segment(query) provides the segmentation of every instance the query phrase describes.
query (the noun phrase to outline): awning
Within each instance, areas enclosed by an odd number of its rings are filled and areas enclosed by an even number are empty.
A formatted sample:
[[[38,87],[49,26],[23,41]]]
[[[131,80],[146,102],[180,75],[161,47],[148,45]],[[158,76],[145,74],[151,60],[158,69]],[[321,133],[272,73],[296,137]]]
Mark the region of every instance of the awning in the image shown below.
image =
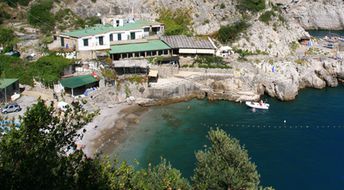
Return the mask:
[[[10,86],[14,83],[18,81],[18,79],[0,79],[0,89],[4,89],[8,87],[9,86]]]
[[[158,76],[158,70],[150,70],[149,74],[147,75],[150,77],[152,77],[157,78]]]
[[[62,79],[61,82],[62,86],[66,88],[76,88],[90,84],[94,83],[98,81],[96,78],[91,75],[82,75],[84,76],[69,77],[71,78]]]

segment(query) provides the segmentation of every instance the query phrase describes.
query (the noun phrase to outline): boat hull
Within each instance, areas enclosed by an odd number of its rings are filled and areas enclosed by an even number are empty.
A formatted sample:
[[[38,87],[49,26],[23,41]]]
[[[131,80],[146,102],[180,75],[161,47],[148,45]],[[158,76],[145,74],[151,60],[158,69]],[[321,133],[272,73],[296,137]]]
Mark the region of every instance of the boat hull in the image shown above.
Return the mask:
[[[269,107],[270,105],[266,103],[263,103],[261,104],[257,102],[246,101],[246,102],[245,104],[249,107],[257,109],[265,109],[265,110],[269,109]]]

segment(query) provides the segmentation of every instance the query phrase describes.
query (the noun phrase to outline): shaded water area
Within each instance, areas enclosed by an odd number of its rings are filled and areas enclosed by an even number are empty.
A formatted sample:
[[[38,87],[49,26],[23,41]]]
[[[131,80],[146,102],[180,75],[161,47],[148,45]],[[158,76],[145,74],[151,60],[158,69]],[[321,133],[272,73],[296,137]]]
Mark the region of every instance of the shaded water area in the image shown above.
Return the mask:
[[[133,164],[136,158],[140,163],[140,167],[145,167],[150,163],[155,164],[159,162],[161,157],[166,158],[173,166],[181,171],[185,177],[191,177],[195,164],[194,152],[204,147],[208,142],[206,135],[210,128],[222,128],[232,136],[239,139],[241,144],[247,148],[253,161],[257,164],[262,183],[282,190],[297,189],[325,189],[338,190],[344,188],[344,101],[344,86],[336,88],[329,88],[322,90],[309,89],[301,91],[296,100],[291,102],[281,102],[271,98],[266,98],[272,107],[267,111],[253,111],[242,104],[224,101],[210,102],[203,100],[197,100],[160,107],[155,107],[145,114],[139,125],[129,133],[128,138],[114,150],[113,154],[117,154],[121,160],[126,160]]]
[[[326,36],[330,37],[331,36],[339,36],[344,37],[344,30],[335,31],[321,30],[311,30],[307,31],[311,36],[319,38],[322,38]]]

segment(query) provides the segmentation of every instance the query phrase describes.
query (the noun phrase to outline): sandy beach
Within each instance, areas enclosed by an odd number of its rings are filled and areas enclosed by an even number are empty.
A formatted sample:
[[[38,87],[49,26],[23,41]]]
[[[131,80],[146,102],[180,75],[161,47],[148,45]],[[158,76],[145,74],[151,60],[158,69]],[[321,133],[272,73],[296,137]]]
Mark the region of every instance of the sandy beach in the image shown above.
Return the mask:
[[[98,153],[107,154],[111,153],[113,149],[123,140],[124,140],[127,133],[127,129],[128,127],[138,123],[142,114],[149,109],[147,108],[136,105],[121,104],[117,104],[110,108],[108,107],[101,110],[99,115],[95,117],[93,121],[78,131],[79,134],[82,134],[82,139],[77,141],[77,145],[81,147],[86,155],[89,157],[93,157]]]

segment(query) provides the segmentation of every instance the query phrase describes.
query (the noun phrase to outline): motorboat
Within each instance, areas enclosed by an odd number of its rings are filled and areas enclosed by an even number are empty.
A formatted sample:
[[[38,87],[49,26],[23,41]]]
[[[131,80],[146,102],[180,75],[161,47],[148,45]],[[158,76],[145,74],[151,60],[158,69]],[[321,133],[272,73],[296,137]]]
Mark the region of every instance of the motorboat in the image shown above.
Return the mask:
[[[257,109],[265,109],[265,110],[269,109],[269,107],[270,105],[266,103],[265,103],[262,101],[258,102],[246,101],[246,105],[249,107]]]

